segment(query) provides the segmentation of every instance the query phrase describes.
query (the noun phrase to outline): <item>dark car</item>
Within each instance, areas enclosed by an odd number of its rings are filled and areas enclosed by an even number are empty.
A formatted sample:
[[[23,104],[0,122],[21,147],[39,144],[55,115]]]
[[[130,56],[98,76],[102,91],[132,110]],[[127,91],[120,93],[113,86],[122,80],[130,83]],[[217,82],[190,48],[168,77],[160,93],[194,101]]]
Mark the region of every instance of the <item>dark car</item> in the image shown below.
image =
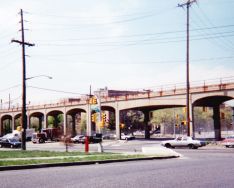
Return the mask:
[[[102,134],[100,133],[96,133],[91,136],[86,136],[88,139],[89,143],[101,143],[102,141]],[[81,141],[82,144],[85,144],[85,140],[86,140],[84,136]]]
[[[4,147],[17,148],[21,147],[21,142],[15,139],[2,139],[0,142],[0,147]]]

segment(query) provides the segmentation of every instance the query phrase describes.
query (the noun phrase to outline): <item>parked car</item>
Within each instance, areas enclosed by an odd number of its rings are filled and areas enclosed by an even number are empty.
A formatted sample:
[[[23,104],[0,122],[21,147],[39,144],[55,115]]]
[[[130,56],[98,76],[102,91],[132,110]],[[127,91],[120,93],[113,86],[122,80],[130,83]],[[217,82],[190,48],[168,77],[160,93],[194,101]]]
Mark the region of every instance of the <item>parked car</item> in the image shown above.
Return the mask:
[[[108,141],[108,139],[112,140],[116,139],[116,134],[106,134],[102,136],[103,139],[107,139]]]
[[[121,133],[121,139],[126,140],[131,140],[135,139],[135,136],[132,134],[127,134]]]
[[[74,143],[82,143],[84,141],[85,137],[84,135],[76,135],[75,137],[71,138],[71,141]]]
[[[177,138],[173,140],[169,140],[163,141],[162,140],[161,145],[166,147],[168,148],[183,147],[187,147],[191,149],[197,149],[198,147],[202,147],[203,144],[199,140],[195,140],[191,137],[184,136],[181,136],[177,137]]]
[[[228,136],[222,141],[222,145],[226,146],[227,148],[232,147],[234,147],[234,135],[230,135],[232,136]]]
[[[102,141],[102,134],[100,133],[96,133],[91,136],[87,136],[88,138],[89,143],[101,143]],[[81,140],[81,143],[84,144],[85,144],[85,138],[84,136]]]
[[[2,139],[0,142],[0,147],[4,147],[17,148],[21,147],[21,142],[15,139],[9,138],[5,138],[7,139]]]

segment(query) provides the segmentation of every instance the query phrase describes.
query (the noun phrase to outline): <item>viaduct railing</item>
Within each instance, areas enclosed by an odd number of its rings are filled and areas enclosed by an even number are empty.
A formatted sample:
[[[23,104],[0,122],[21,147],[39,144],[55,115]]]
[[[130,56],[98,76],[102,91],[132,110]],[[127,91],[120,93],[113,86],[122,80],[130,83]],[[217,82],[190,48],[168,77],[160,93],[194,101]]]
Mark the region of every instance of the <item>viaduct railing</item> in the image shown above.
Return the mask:
[[[119,96],[111,97],[101,97],[101,101],[102,103],[109,102],[122,101],[133,100],[149,98],[163,97],[164,96],[182,95],[186,94],[186,88],[184,83],[180,83],[182,84],[170,85],[166,85],[163,87],[158,88],[154,91],[152,90],[136,91],[136,94],[128,94]],[[202,81],[192,82],[190,84],[190,92],[191,94],[196,93],[202,93],[209,92],[226,90],[230,90],[234,89],[234,77],[229,77],[225,78],[219,79],[219,82],[217,84],[217,80]],[[41,105],[29,105],[28,104],[27,109],[31,110],[36,109],[43,109],[60,107],[69,106],[85,105],[89,102],[88,97],[84,98],[77,101],[72,101],[70,102],[65,100],[61,101],[61,100],[56,103],[49,103]],[[15,107],[10,109],[4,108],[6,109],[1,109],[0,112],[9,112],[20,111],[22,107]]]

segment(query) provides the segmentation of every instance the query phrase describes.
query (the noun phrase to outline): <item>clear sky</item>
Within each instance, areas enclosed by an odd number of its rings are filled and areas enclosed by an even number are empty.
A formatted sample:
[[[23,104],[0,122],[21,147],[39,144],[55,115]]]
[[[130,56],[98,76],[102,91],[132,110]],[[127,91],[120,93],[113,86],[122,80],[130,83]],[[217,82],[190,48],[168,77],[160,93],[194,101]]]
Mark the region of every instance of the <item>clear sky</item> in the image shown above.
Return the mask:
[[[22,69],[21,46],[10,42],[12,38],[21,40],[19,10],[24,9],[25,41],[35,43],[35,47],[26,48],[27,57],[26,62],[26,71],[27,77],[42,75],[53,76],[51,80],[44,77],[38,77],[27,81],[27,101],[35,103],[53,102],[61,98],[78,97],[82,94],[88,94],[90,85],[93,90],[106,87],[110,89],[127,90],[137,90],[150,89],[155,90],[162,85],[166,87],[170,84],[185,82],[186,74],[186,9],[177,7],[178,3],[184,3],[184,0],[50,0],[1,0],[0,13],[0,98],[6,106],[10,93],[11,105],[21,104],[22,87]],[[216,81],[222,77],[230,77],[234,82],[234,0],[199,0],[190,8],[190,82],[205,80]]]

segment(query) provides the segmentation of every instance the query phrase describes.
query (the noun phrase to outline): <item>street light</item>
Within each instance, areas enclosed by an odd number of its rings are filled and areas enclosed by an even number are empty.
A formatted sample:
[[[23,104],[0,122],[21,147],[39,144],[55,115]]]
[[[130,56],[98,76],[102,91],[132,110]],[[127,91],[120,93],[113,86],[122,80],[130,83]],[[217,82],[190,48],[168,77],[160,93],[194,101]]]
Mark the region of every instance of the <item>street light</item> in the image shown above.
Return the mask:
[[[46,75],[36,75],[38,76],[29,77],[25,79],[27,80],[39,77],[45,77],[49,79],[52,79],[53,77]]]
[[[25,61],[22,62],[24,62],[23,65],[23,71],[24,69],[23,78],[23,85],[22,102],[22,122],[21,120],[22,124],[22,150],[26,150],[26,132],[27,126],[26,109],[26,80],[32,79],[38,77],[46,77],[50,79],[52,79],[52,77],[45,75],[39,75],[27,78],[26,79],[25,65]]]

